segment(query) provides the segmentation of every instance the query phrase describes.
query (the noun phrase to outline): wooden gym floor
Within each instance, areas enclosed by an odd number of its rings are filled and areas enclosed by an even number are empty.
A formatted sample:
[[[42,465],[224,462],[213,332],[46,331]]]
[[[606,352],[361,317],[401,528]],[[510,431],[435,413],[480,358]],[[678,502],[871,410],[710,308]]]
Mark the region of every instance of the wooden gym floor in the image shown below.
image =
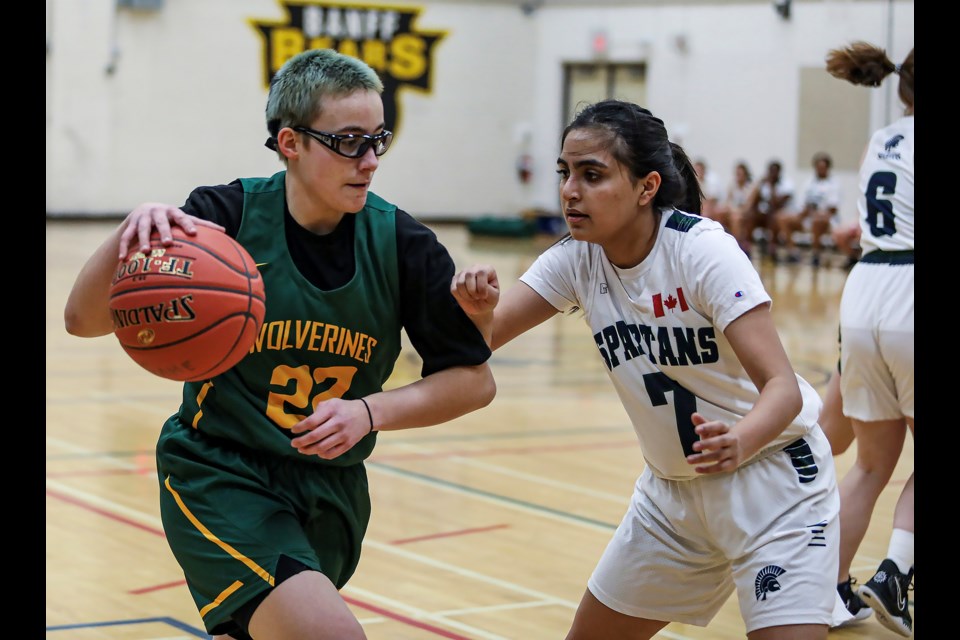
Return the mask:
[[[592,569],[621,518],[643,464],[639,447],[581,318],[557,317],[496,352],[491,362],[498,382],[498,395],[489,407],[441,426],[382,434],[367,466],[374,510],[358,571],[342,593],[372,640],[556,640],[564,637]],[[51,640],[167,640],[207,637],[160,527],[153,449],[161,423],[178,407],[180,384],[150,376],[125,355],[113,336],[85,340],[66,335],[61,317],[67,294],[81,265],[117,221],[46,221],[46,639]],[[758,263],[784,343],[798,372],[822,393],[837,358],[837,320],[839,299],[846,273],[840,269]],[[461,225],[431,224],[460,267],[477,262],[495,263],[506,287],[520,275],[551,239],[476,238]],[[885,554],[896,497],[913,468],[913,440],[909,437],[893,479],[882,495],[853,567],[853,576],[866,582]],[[706,628],[670,623],[657,637],[675,640],[730,640],[746,637],[734,597]],[[898,638],[872,618],[829,634],[835,640]],[[404,384],[419,375],[419,358],[407,347],[389,384]],[[852,464],[853,448],[836,459],[840,478]]]

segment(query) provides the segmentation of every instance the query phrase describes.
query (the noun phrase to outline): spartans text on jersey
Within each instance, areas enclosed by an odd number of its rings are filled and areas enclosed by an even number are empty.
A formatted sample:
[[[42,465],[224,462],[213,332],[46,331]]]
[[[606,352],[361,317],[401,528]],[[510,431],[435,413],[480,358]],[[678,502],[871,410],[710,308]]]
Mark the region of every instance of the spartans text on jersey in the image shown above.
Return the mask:
[[[614,325],[608,326],[595,334],[594,339],[609,371],[621,364],[619,353],[627,361],[645,354],[651,362],[665,366],[678,366],[714,363],[719,360],[719,352],[716,342],[715,327],[707,326],[696,329],[689,327],[653,327],[642,324],[627,323],[621,320]]]

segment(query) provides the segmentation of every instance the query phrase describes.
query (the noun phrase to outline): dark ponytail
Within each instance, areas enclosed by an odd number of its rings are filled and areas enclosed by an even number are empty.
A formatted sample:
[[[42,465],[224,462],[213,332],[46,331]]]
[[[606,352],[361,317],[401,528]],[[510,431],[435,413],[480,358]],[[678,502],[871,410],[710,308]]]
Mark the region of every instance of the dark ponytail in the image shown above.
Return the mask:
[[[678,143],[670,142],[674,164],[685,184],[686,188],[684,198],[673,206],[683,211],[700,215],[702,202],[704,197],[701,186],[694,167],[683,148]]]

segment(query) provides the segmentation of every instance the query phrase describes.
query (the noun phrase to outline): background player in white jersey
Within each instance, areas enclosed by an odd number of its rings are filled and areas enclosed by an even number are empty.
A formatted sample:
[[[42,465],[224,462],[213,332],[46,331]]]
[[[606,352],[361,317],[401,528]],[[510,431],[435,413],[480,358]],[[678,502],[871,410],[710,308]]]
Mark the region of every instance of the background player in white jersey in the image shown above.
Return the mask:
[[[749,213],[735,229],[738,240],[745,251],[750,251],[755,230],[759,228],[763,230],[763,244],[761,244],[761,255],[768,255],[775,263],[779,261],[778,247],[784,242],[779,232],[779,219],[793,210],[794,193],[795,188],[791,179],[783,173],[782,164],[779,160],[773,159],[768,162],[766,172],[755,182],[748,200],[748,209]]]
[[[546,250],[502,297],[494,268],[480,264],[455,274],[450,289],[495,349],[560,312],[581,310],[636,433],[646,462],[625,515],[589,580],[567,639],[650,638],[671,621],[705,627],[736,588],[749,639],[755,640],[809,640],[826,637],[836,595],[833,576],[837,567],[839,497],[829,443],[816,422],[821,403],[816,391],[793,371],[770,314],[771,300],[750,260],[718,223],[697,215],[701,196],[694,171],[682,148],[670,142],[662,121],[635,104],[610,99],[585,108],[564,131],[558,164],[561,206],[571,233]]]
[[[860,41],[828,53],[827,71],[854,84],[876,87],[892,72],[899,76],[898,94],[905,107],[903,117],[873,133],[864,154],[859,174],[858,212],[861,226],[862,259],[851,269],[842,292],[840,312],[841,372],[840,381],[843,411],[851,420],[857,443],[857,460],[840,484],[842,502],[841,519],[840,581],[848,578],[851,562],[865,534],[878,497],[888,483],[900,457],[907,430],[914,434],[914,52],[912,48],[901,65],[895,65],[881,48]],[[895,510],[892,536],[887,555],[872,578],[858,590],[861,597],[875,610],[882,624],[903,636],[912,636],[912,619],[907,598],[914,574],[914,476],[912,472],[902,491]]]
[[[778,228],[786,250],[786,259],[788,263],[796,263],[800,261],[799,253],[795,245],[795,234],[805,230],[811,234],[811,265],[819,268],[821,261],[822,239],[830,233],[831,227],[839,221],[838,213],[841,200],[840,182],[831,174],[832,158],[828,153],[820,151],[814,154],[811,163],[814,169],[814,173],[806,184],[802,193],[802,206],[797,212],[784,212],[778,220]]]

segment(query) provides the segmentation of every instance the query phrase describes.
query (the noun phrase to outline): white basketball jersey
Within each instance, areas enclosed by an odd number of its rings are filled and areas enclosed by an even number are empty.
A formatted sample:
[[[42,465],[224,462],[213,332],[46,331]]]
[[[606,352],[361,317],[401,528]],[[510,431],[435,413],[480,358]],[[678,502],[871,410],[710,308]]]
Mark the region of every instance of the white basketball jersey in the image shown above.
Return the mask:
[[[735,424],[751,409],[760,395],[722,332],[728,324],[750,309],[771,300],[750,260],[718,222],[690,214],[664,210],[654,248],[643,262],[629,269],[618,269],[610,263],[599,245],[569,238],[543,252],[520,279],[562,312],[579,305],[593,334],[601,358],[635,429],[647,465],[659,478],[682,480],[699,476],[685,459],[697,437],[690,417],[695,410],[709,419]],[[792,424],[759,454],[784,446],[809,432],[815,426],[822,403],[817,392],[798,375],[804,406]]]
[[[831,175],[825,178],[819,178],[815,174],[806,185],[804,191],[804,195],[803,206],[812,206],[820,211],[827,211],[832,208],[839,209],[842,199],[839,181]]]
[[[914,250],[914,116],[910,115],[902,118],[873,134],[869,143],[860,169],[858,207],[861,230],[860,242],[863,254],[876,250],[893,251]]]

